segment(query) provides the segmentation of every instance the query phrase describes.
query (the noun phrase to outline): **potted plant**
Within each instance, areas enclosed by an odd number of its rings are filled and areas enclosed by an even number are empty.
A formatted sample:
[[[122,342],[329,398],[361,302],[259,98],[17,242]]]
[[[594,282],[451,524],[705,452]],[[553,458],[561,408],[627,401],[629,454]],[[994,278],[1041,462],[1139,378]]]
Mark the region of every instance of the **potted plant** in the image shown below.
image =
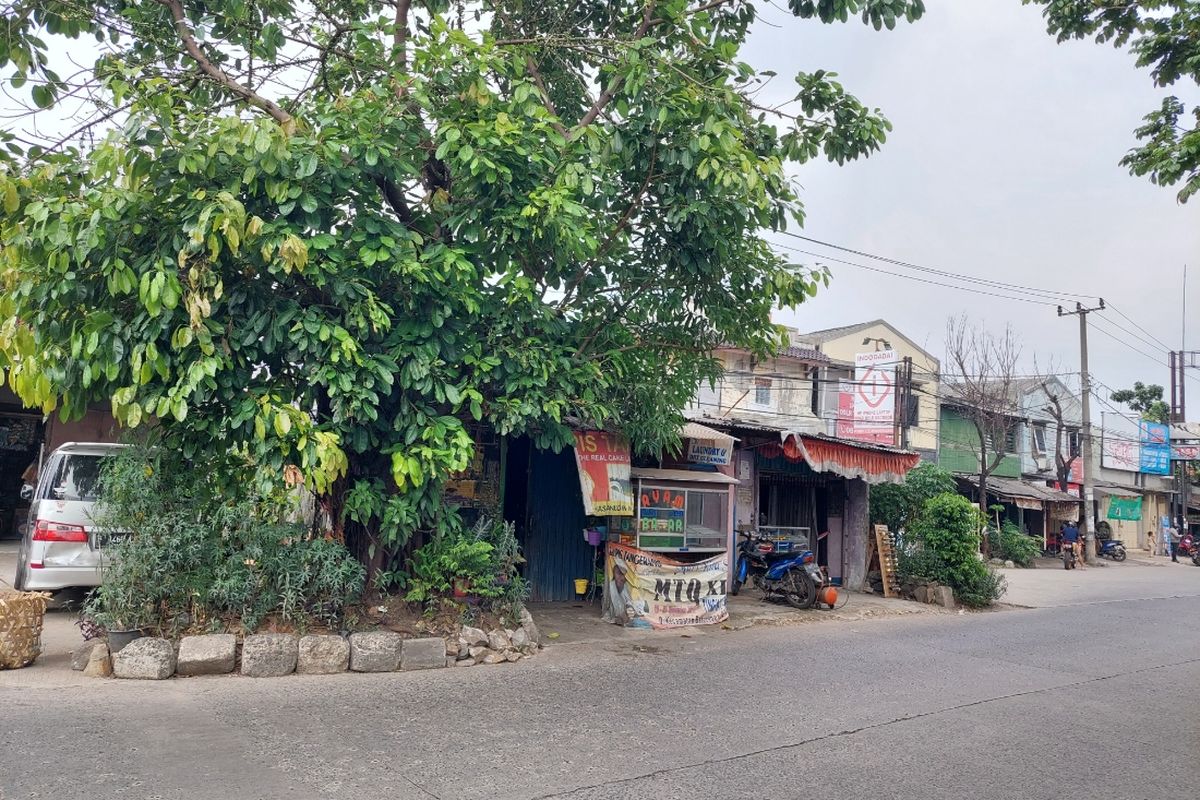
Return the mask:
[[[455,598],[464,598],[468,596],[471,585],[471,577],[457,576],[453,578],[452,587],[452,593]]]
[[[130,587],[106,584],[91,594],[84,607],[83,617],[104,628],[110,651],[115,654],[134,640],[145,635],[145,628],[154,621],[153,611],[144,598],[136,595]]]

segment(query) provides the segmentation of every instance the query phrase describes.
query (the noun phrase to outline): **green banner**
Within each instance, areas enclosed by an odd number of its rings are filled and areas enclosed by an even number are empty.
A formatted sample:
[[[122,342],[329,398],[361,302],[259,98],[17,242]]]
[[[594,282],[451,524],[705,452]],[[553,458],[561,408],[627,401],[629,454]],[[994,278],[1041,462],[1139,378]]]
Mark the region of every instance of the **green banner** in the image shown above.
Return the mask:
[[[1136,521],[1141,519],[1141,510],[1142,502],[1141,498],[1133,498],[1111,497],[1107,515],[1108,519]]]

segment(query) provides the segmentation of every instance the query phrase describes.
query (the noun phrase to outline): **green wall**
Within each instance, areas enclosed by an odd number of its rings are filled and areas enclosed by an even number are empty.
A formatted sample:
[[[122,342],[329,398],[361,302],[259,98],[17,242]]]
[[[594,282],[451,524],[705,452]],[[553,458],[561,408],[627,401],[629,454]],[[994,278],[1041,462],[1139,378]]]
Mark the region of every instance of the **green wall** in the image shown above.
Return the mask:
[[[939,447],[938,462],[940,466],[952,472],[977,475],[979,471],[978,445],[979,437],[974,425],[953,407],[942,405],[939,432]],[[992,475],[998,477],[1020,478],[1020,454],[1014,453],[1005,456]]]

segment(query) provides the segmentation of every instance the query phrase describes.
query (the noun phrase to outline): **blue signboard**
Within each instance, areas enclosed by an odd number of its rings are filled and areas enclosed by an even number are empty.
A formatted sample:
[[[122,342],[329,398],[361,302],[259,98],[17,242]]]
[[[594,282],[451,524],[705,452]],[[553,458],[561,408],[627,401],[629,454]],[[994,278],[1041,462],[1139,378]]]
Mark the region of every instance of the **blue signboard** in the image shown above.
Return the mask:
[[[1164,424],[1141,421],[1139,425],[1140,439],[1140,472],[1148,474],[1167,475],[1171,474],[1171,452],[1169,427]]]

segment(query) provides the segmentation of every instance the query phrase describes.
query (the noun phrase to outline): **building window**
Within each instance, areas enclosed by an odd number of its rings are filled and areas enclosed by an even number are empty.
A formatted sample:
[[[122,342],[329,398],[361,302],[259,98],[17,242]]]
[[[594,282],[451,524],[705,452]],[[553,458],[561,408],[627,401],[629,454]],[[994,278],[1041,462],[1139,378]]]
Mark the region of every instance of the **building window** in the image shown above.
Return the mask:
[[[1014,454],[1018,452],[1017,436],[1018,432],[1017,426],[1014,425],[1007,428],[1004,439],[1004,453]]]
[[[1035,455],[1041,455],[1047,452],[1046,442],[1047,428],[1045,424],[1038,424],[1033,426],[1032,432],[1033,434],[1033,450]]]
[[[1080,455],[1080,439],[1078,430],[1068,430],[1067,434],[1068,442],[1068,458],[1076,457]]]
[[[769,379],[757,378],[754,382],[754,403],[760,406],[769,406],[771,403],[771,395],[772,381]]]
[[[905,425],[911,428],[916,428],[920,427],[920,398],[914,394],[910,394],[906,399],[906,407],[903,420]]]

